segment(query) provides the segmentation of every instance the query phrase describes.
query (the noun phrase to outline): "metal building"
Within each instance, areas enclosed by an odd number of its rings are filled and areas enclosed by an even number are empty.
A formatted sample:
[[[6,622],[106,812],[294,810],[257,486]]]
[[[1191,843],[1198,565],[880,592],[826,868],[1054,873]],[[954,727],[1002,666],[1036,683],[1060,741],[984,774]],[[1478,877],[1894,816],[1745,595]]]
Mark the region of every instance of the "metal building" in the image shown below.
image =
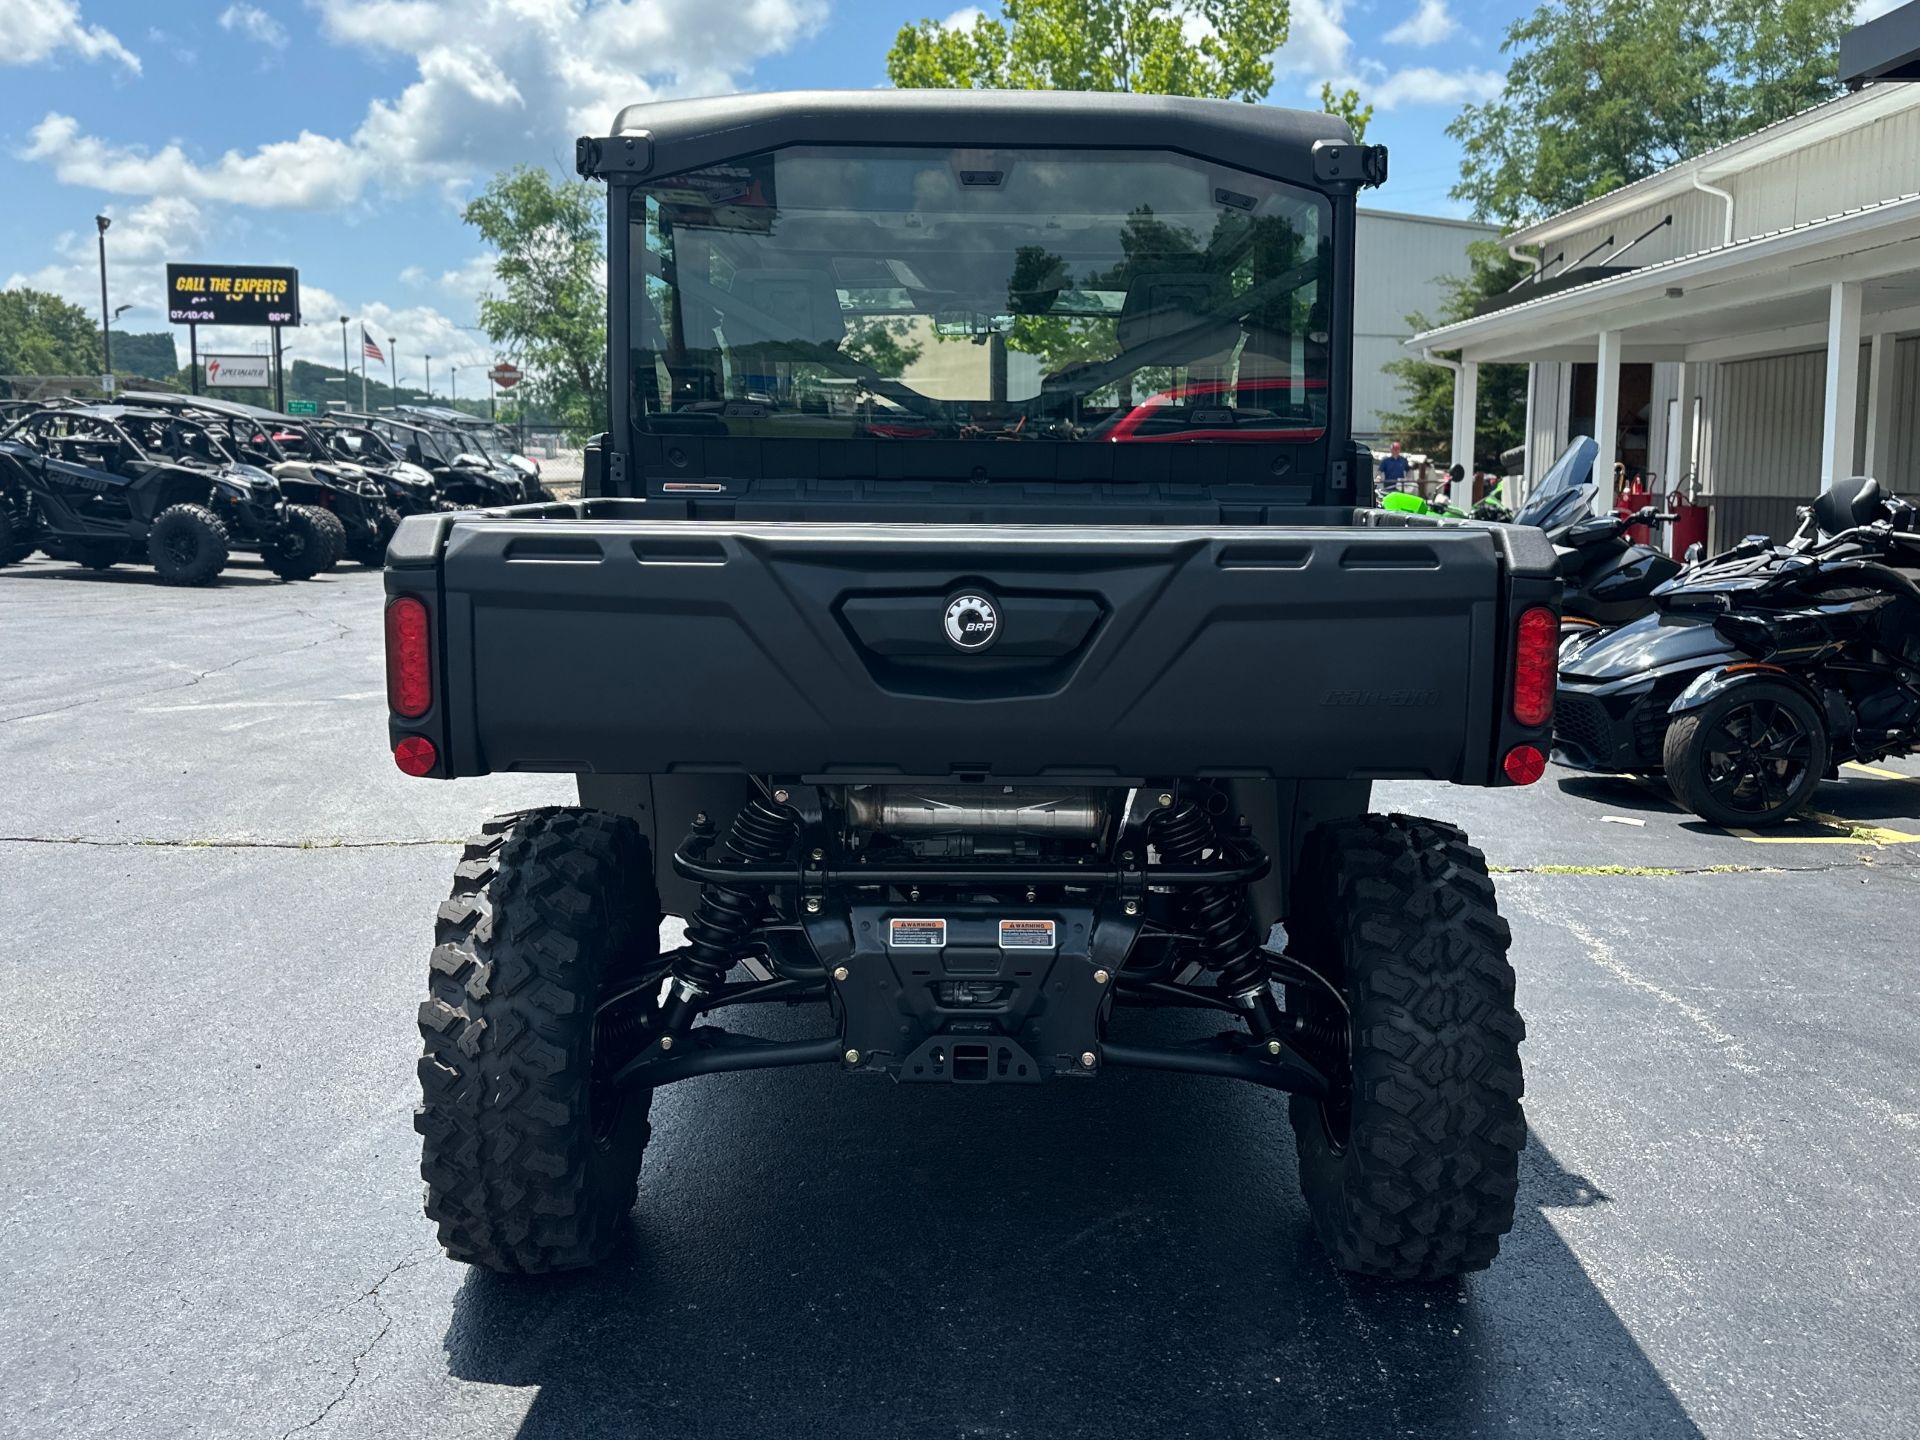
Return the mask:
[[[1382,417],[1404,407],[1404,399],[1398,379],[1383,370],[1386,363],[1406,358],[1404,343],[1413,332],[1407,318],[1414,313],[1437,319],[1448,299],[1443,279],[1467,276],[1470,244],[1499,237],[1497,228],[1469,221],[1360,209],[1355,233],[1356,271],[1354,358],[1354,430],[1357,438],[1371,442],[1385,439]]]
[[[1416,336],[1408,344],[1460,357],[1455,434],[1470,425],[1478,364],[1527,362],[1529,475],[1537,473],[1573,434],[1592,434],[1601,446],[1596,478],[1609,490],[1615,461],[1646,473],[1655,492],[1685,491],[1710,507],[1712,544],[1792,529],[1795,508],[1837,477],[1872,472],[1897,491],[1913,492],[1920,464],[1920,88],[1883,80],[1511,234],[1511,252],[1537,266],[1529,280],[1473,318]],[[1847,45],[1890,22],[1920,31],[1920,5],[1911,5],[1854,32]]]

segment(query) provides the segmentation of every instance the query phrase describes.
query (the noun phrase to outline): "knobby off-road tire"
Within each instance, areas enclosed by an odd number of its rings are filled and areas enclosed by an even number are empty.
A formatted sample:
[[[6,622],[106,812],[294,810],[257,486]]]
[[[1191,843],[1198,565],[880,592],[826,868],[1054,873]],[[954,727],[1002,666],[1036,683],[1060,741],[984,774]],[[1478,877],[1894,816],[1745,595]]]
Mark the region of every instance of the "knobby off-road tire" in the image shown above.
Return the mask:
[[[1662,760],[1667,780],[1677,800],[1688,810],[1712,824],[1730,829],[1778,825],[1809,805],[1829,764],[1830,748],[1824,718],[1812,700],[1788,683],[1753,679],[1734,686],[1699,709],[1682,714],[1669,725],[1663,743]],[[1737,759],[1727,748],[1732,737],[1722,726],[1739,725],[1741,712],[1771,717],[1766,736],[1753,752],[1756,763],[1772,767],[1764,788],[1758,775],[1749,776],[1744,785],[1730,772],[1742,768],[1744,757]]]
[[[326,548],[325,558],[320,567],[321,572],[335,567],[346,554],[347,540],[345,523],[332,511],[319,504],[301,507],[309,511],[322,533]]]
[[[630,820],[591,810],[555,807],[500,817],[468,844],[438,918],[428,998],[419,1014],[426,1051],[418,1067],[424,1097],[415,1122],[422,1137],[426,1210],[449,1257],[501,1272],[532,1274],[586,1267],[606,1255],[634,1203],[642,1153],[649,1138],[650,1090],[595,1088],[595,1006],[600,998],[627,988],[657,968],[660,912],[647,843]]]
[[[155,518],[148,535],[148,557],[162,583],[181,586],[204,586],[212,583],[224,569],[230,554],[230,536],[223,522],[210,510],[198,504],[180,504],[168,507]],[[94,563],[83,556],[81,563]]]
[[[0,489],[0,566],[17,563],[31,556],[34,547],[29,504],[17,499]]]
[[[1290,951],[1339,985],[1350,1011],[1351,1088],[1342,1105],[1296,1095],[1291,1103],[1302,1188],[1318,1235],[1340,1269],[1395,1281],[1432,1281],[1487,1267],[1513,1223],[1519,1154],[1525,1142],[1519,1053],[1525,1024],[1515,1008],[1508,924],[1499,916],[1484,857],[1458,828],[1413,817],[1370,815],[1321,826],[1309,837],[1288,934]]]
[[[262,547],[261,558],[270,570],[283,580],[304,580],[312,578],[332,562],[332,533],[339,530],[339,522],[324,510],[306,505],[290,505],[286,507],[284,525],[280,533]]]

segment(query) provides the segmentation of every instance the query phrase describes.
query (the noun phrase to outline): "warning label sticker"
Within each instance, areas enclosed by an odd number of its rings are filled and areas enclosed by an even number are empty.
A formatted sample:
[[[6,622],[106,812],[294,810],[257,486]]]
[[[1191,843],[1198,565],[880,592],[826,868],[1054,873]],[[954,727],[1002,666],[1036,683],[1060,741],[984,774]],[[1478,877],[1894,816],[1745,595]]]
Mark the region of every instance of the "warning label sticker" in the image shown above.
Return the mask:
[[[947,921],[943,918],[892,918],[889,923],[888,943],[891,948],[945,948]]]
[[[1056,922],[1049,919],[1004,919],[999,922],[999,943],[1001,949],[1040,949],[1051,950],[1056,947]]]

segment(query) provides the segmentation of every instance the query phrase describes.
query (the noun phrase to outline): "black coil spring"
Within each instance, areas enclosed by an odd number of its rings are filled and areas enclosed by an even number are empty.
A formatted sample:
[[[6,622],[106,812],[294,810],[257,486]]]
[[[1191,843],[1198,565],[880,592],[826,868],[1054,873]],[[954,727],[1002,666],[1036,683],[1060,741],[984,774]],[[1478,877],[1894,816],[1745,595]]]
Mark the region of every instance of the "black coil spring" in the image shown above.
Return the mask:
[[[710,991],[720,985],[752,936],[767,903],[764,891],[711,883],[703,888],[697,912],[687,925],[688,952],[675,967],[676,976]],[[723,854],[731,860],[773,863],[786,858],[797,834],[798,820],[794,812],[757,797],[744,806],[735,819],[723,847]]]
[[[1185,926],[1196,937],[1228,994],[1237,994],[1265,979],[1266,967],[1244,890],[1238,886],[1209,885],[1184,887],[1179,892]],[[1219,846],[1213,823],[1205,811],[1188,799],[1175,806],[1155,812],[1148,826],[1154,843],[1162,858],[1188,863],[1201,862],[1207,849]]]

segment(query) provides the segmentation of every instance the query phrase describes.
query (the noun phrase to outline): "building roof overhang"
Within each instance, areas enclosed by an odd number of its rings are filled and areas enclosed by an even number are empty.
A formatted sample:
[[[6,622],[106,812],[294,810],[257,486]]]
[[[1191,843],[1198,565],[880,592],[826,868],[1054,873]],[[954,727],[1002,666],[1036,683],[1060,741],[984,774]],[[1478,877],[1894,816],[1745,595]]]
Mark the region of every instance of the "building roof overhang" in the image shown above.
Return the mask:
[[[1549,360],[1589,356],[1600,331],[1620,332],[1641,359],[1729,358],[1748,342],[1757,354],[1797,347],[1798,331],[1824,322],[1829,286],[1850,280],[1870,287],[1873,313],[1903,313],[1920,305],[1920,192],[1647,266],[1425,332],[1407,342],[1410,347],[1459,352],[1465,359],[1488,361]]]

